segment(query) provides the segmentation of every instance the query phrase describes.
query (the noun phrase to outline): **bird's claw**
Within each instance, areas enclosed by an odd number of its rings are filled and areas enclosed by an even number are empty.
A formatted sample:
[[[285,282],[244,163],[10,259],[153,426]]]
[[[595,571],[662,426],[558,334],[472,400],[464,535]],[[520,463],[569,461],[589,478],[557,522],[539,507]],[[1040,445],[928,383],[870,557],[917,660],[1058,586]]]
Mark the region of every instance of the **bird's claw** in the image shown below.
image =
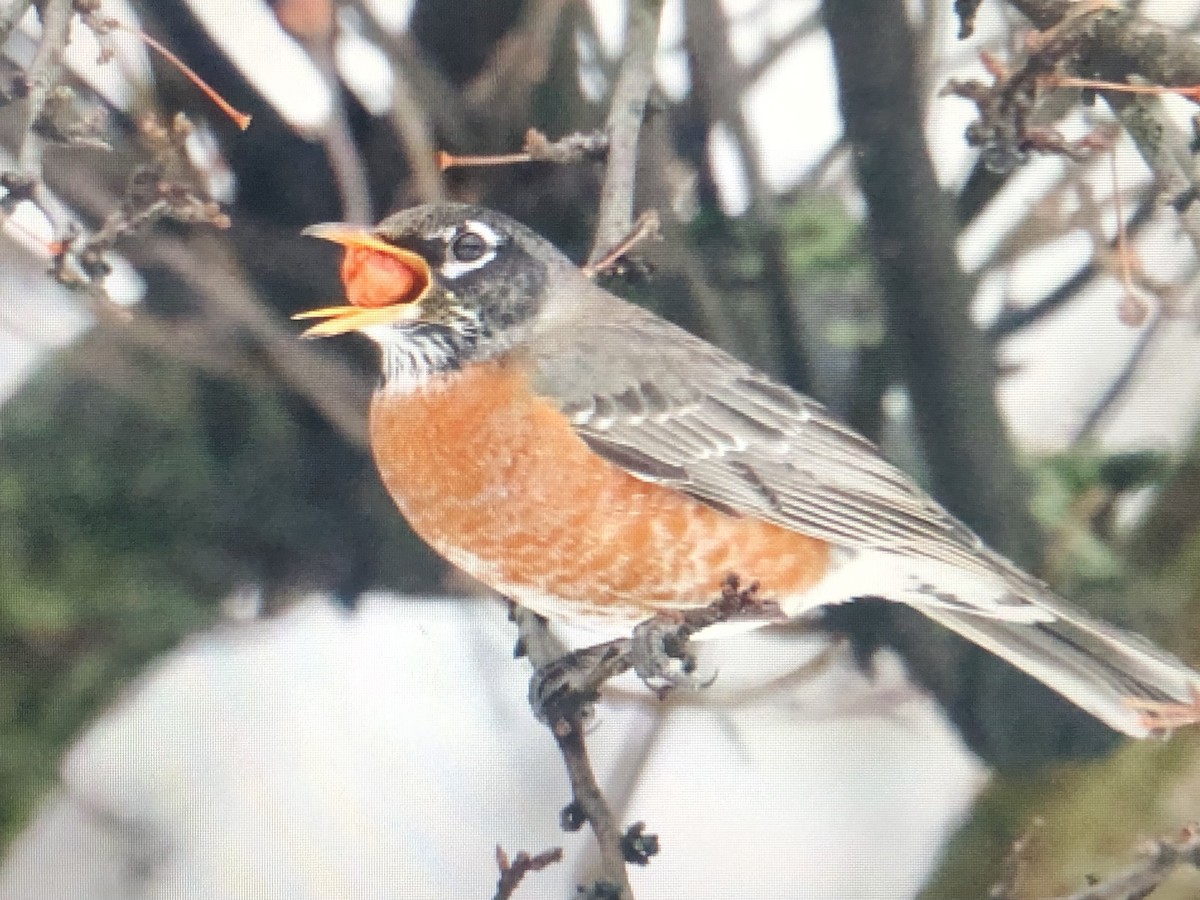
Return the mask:
[[[674,689],[700,690],[711,685],[715,679],[715,674],[707,677],[698,676],[696,655],[690,644],[691,628],[669,615],[662,615],[639,624],[633,632],[629,652],[634,671],[646,686],[661,698]]]

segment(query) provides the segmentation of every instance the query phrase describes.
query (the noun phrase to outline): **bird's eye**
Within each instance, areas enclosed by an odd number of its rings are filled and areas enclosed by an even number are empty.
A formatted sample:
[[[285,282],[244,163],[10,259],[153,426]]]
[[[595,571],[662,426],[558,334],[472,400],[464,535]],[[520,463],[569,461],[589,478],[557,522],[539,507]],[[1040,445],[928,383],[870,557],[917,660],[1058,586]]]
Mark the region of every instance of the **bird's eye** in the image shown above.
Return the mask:
[[[450,248],[455,261],[465,263],[475,262],[482,258],[488,250],[489,246],[484,237],[474,231],[468,230],[460,233],[453,241]]]

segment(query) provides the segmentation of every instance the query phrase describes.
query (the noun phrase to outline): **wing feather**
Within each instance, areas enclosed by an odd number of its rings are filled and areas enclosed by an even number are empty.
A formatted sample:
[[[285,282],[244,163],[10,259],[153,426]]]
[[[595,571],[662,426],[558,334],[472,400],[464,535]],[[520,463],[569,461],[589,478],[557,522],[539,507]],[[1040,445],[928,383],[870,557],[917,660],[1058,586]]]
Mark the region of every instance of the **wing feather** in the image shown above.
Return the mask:
[[[613,322],[576,329],[577,348],[556,347],[536,364],[536,388],[559,403],[582,438],[598,453],[640,478],[667,483],[715,507],[762,519],[848,547],[916,554],[995,574],[997,568],[981,553],[978,538],[934,501],[908,476],[885,461],[871,443],[834,418],[816,402],[795,393],[691,335],[637,309],[623,305]],[[560,359],[596,358],[597,353],[607,360],[605,367],[559,368]]]

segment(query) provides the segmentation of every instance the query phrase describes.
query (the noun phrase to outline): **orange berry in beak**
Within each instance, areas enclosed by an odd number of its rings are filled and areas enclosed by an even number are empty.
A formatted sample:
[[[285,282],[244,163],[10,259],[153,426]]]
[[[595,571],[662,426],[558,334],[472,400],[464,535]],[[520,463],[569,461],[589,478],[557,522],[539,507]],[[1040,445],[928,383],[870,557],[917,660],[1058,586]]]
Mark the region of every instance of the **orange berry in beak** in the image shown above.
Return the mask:
[[[426,274],[415,269],[405,260],[369,247],[347,246],[341,267],[341,275],[347,299],[352,305],[365,308],[378,308],[415,301],[427,285]]]

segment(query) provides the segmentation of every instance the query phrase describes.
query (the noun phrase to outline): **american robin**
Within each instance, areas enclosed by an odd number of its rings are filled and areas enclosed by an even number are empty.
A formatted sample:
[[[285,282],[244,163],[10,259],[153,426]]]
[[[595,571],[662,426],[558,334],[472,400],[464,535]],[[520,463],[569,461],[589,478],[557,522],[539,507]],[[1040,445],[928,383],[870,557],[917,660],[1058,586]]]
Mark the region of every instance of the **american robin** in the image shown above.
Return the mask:
[[[349,304],[300,314],[319,321],[304,333],[315,338],[360,331],[380,345],[383,377],[370,409],[370,442],[384,484],[414,529],[447,559],[505,595],[551,619],[605,619],[634,624],[662,611],[708,605],[731,572],[757,581],[789,616],[860,597],[884,598],[909,605],[1037,678],[1113,728],[1134,736],[1200,720],[1200,675],[1144,639],[1088,617],[992,550],[858,435],[817,404],[676,326],[601,289],[548,241],[504,215],[470,205],[424,205],[391,216],[374,229],[324,223],[304,232],[345,247],[341,273]]]

